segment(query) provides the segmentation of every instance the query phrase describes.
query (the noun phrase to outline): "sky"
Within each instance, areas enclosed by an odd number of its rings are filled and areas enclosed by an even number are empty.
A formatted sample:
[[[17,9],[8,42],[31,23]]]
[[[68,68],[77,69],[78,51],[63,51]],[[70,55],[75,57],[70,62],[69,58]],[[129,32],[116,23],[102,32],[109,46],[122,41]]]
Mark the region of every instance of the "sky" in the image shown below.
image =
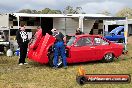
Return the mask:
[[[69,5],[75,8],[76,7],[82,7],[82,10],[86,13],[91,13],[91,14],[95,13],[99,13],[105,11],[107,11],[111,13],[111,14],[115,14],[116,13],[120,10],[126,7],[131,8],[132,8],[132,0],[0,0],[0,13],[8,13],[17,12],[22,9],[32,9],[41,10],[45,8],[48,8],[57,10],[61,10],[61,11],[65,9],[67,5],[68,7]]]

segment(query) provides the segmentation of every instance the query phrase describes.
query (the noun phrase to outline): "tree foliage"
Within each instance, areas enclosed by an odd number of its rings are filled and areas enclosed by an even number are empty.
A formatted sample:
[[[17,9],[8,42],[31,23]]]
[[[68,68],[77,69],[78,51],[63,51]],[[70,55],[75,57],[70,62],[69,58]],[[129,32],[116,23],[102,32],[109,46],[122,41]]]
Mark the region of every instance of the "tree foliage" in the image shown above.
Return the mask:
[[[19,10],[18,13],[30,13],[35,14],[39,12],[37,10],[25,9],[21,9],[23,10]]]
[[[68,6],[64,9],[63,13],[66,14],[78,14],[82,13],[85,14],[85,12],[82,12],[82,8],[80,7],[76,7],[75,10],[72,6]]]
[[[61,11],[59,10],[54,10],[47,8],[44,9],[40,11],[28,9],[23,9],[18,12],[19,13],[26,13],[39,14],[61,14]]]
[[[54,10],[47,8],[44,9],[40,11],[39,12],[39,13],[44,14],[61,14],[61,11],[59,10]]]
[[[132,18],[132,8],[124,8],[115,14],[117,15],[115,16],[121,17],[125,17]]]
[[[84,12],[82,12],[82,8],[80,7],[73,8],[72,6],[67,6],[63,11],[59,10],[54,10],[49,8],[45,8],[41,10],[37,11],[38,10],[24,9],[21,10],[17,12],[19,13],[26,13],[39,14],[63,14],[61,13],[66,14],[81,14],[79,13],[84,14],[86,13]]]

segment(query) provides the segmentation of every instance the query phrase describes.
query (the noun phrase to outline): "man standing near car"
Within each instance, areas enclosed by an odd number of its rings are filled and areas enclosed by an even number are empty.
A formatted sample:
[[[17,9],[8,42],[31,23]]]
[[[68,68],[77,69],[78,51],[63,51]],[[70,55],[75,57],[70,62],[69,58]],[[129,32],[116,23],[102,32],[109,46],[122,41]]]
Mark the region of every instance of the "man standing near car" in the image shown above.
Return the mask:
[[[81,28],[77,28],[76,31],[76,35],[78,35],[85,34],[79,29]]]
[[[18,44],[20,48],[20,52],[19,65],[27,64],[29,63],[26,63],[25,59],[27,55],[28,41],[29,43],[28,36],[28,35],[25,29],[25,25],[23,24],[21,24],[21,28],[16,32],[16,39]]]
[[[52,34],[56,39],[54,46],[54,56],[53,63],[54,61],[53,65],[54,63],[54,67],[52,67],[56,69],[57,67],[59,54],[59,52],[62,58],[62,61],[65,69],[66,68],[67,68],[66,56],[65,49],[64,41],[63,40],[64,36],[61,32],[57,31],[58,30],[54,28],[51,30],[53,34]]]

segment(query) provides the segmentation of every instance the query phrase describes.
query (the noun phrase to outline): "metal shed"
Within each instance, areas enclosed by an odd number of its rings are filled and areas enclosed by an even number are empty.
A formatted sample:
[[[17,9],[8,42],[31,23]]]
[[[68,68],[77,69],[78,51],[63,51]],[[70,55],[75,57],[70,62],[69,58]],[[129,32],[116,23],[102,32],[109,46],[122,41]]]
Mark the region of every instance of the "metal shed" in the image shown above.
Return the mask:
[[[13,15],[17,17],[18,23],[19,24],[19,21],[20,17],[38,17],[40,18],[40,22],[43,29],[45,29],[45,27],[43,28],[43,23],[41,22],[47,22],[42,20],[45,20],[42,18],[47,18],[47,19],[51,18],[53,22],[52,23],[52,27],[51,25],[50,29],[55,27],[56,28],[58,29],[65,34],[74,33],[75,33],[75,29],[77,28],[81,28],[81,30],[85,33],[90,33],[91,29],[94,29],[95,31],[96,34],[98,34],[99,32],[96,33],[96,31],[101,30],[102,35],[104,35],[105,27],[104,29],[105,25],[104,27],[104,21],[108,21],[123,20],[125,21],[124,26],[125,24],[125,33],[124,33],[126,38],[125,39],[125,43],[127,43],[127,39],[128,27],[128,22],[126,17],[116,17],[108,16],[101,14],[34,14],[18,13],[13,13]],[[99,21],[102,20],[102,22],[99,22],[96,24],[95,23],[98,19]],[[96,25],[96,27],[94,28],[94,25]],[[50,26],[49,23],[48,25]],[[50,31],[45,31],[48,32]],[[19,29],[19,25],[18,26]],[[97,26],[98,24],[98,28]]]
[[[127,39],[128,25],[127,25],[128,23],[127,18],[123,17],[116,17],[108,16],[101,14],[36,14],[18,13],[13,13],[11,14],[1,14],[0,17],[0,26],[1,26],[0,30],[8,30],[9,36],[8,41],[12,41],[15,42],[14,40],[10,40],[12,30],[14,32],[19,29],[20,23],[22,22],[26,22],[27,24],[26,29],[35,29],[38,27],[36,26],[41,26],[43,30],[44,34],[46,32],[50,33],[50,31],[52,28],[56,28],[60,30],[63,34],[67,35],[68,34],[74,34],[76,29],[78,28],[82,28],[81,29],[84,33],[88,33],[88,35],[91,31],[92,29],[94,35],[95,34],[101,34],[102,36],[104,35],[105,27],[104,22],[110,20],[108,21],[123,20],[125,21],[125,34],[126,40],[125,38],[125,43],[127,43]],[[31,25],[33,21],[34,23],[35,21],[37,25]],[[30,22],[31,20],[32,22]]]

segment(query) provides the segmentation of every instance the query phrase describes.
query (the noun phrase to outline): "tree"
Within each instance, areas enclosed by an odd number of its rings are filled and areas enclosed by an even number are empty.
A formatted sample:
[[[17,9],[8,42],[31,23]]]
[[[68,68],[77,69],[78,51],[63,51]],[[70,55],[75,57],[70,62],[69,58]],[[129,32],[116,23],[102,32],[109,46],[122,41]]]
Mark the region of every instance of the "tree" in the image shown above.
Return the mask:
[[[65,14],[69,14],[74,12],[74,11],[73,7],[69,6],[68,6],[64,9],[63,13]]]
[[[76,7],[74,11],[74,14],[78,14],[82,12],[79,12],[83,9],[80,7]]]
[[[54,14],[61,14],[63,13],[59,10],[52,10]]]
[[[37,10],[25,9],[21,9],[23,10],[19,10],[18,13],[32,13],[33,14],[38,13]]]
[[[59,14],[63,13],[59,10],[54,10],[47,8],[44,9],[40,11],[27,9],[23,9],[17,12],[20,13],[27,13],[38,14],[36,13],[41,14]]]
[[[33,13],[35,14],[39,12],[36,10],[32,10],[32,14]]]
[[[115,14],[117,15],[115,16],[121,17],[125,17],[132,18],[132,8],[124,8]]]
[[[46,8],[42,10],[41,13],[42,14],[48,14],[50,12],[48,11],[52,11],[48,8]]]
[[[61,14],[61,11],[59,10],[54,10],[47,8],[44,9],[40,11],[37,12],[40,14]]]
[[[82,8],[81,7],[77,7],[74,9],[73,7],[69,6],[67,6],[62,13],[60,10],[54,10],[49,8],[45,8],[41,10],[37,11],[38,10],[24,9],[23,9],[17,12],[22,13],[28,13],[37,14],[35,13],[42,14],[63,14],[61,13],[68,14],[85,14],[85,12],[82,12]]]
[[[85,14],[85,12],[82,12],[82,8],[80,7],[76,7],[75,10],[72,6],[68,6],[64,9],[63,13],[66,14],[78,14],[82,13]]]

